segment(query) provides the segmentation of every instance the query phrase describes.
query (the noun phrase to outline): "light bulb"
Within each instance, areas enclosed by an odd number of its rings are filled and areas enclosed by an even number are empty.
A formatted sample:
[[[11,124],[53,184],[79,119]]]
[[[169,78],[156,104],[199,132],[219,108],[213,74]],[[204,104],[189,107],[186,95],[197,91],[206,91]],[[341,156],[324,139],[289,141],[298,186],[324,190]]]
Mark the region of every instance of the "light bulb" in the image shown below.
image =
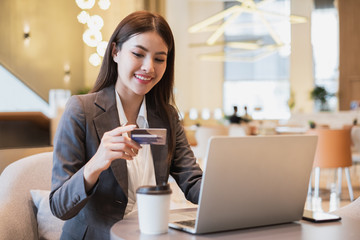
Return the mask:
[[[192,120],[196,120],[198,117],[198,113],[196,109],[195,108],[191,108],[189,111],[189,118]]]
[[[92,16],[88,19],[87,24],[89,28],[95,30],[99,30],[103,27],[104,23],[103,19],[98,15],[94,15]]]
[[[91,54],[89,58],[89,62],[94,66],[99,66],[101,63],[101,57],[96,53],[92,53],[94,54]]]
[[[208,108],[204,108],[201,113],[201,116],[203,120],[207,120],[210,119],[211,114],[209,109]]]
[[[98,44],[98,43],[102,41],[102,35],[100,31],[92,30],[93,29],[88,29],[84,32],[83,36],[83,40],[88,46],[92,47],[96,47]]]
[[[100,42],[99,42],[97,46],[97,52],[101,57],[105,57],[104,56],[107,46],[108,42],[104,41]]]
[[[24,35],[24,44],[25,46],[29,46],[30,44],[30,27],[27,23],[25,24],[24,25],[24,29],[23,27]]]
[[[90,18],[90,17],[89,13],[85,11],[81,11],[80,14],[78,14],[77,18],[80,23],[84,24],[88,22]]]
[[[76,0],[76,4],[82,9],[91,9],[95,4],[95,0]]]
[[[103,10],[107,10],[110,6],[110,4],[111,4],[109,0],[99,0],[98,4],[101,9]]]

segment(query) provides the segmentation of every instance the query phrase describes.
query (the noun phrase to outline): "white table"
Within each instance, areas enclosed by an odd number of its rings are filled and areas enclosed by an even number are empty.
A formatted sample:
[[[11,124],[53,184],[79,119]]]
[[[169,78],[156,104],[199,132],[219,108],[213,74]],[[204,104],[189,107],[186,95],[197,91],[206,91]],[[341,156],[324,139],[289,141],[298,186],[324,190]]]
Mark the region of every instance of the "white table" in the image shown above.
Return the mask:
[[[268,239],[280,240],[282,239],[317,240],[321,239],[332,240],[356,240],[360,239],[360,221],[345,216],[340,222],[320,223],[313,223],[301,220],[297,222],[264,227],[230,231],[215,233],[198,235],[194,235],[173,229],[169,228],[168,233],[159,235],[149,235],[141,234],[138,225],[138,217],[136,213],[125,219],[114,224],[111,230],[111,240],[169,240],[167,239],[176,240],[192,240],[215,239],[228,240],[249,239],[253,240]],[[184,211],[182,210],[171,210],[174,211]]]

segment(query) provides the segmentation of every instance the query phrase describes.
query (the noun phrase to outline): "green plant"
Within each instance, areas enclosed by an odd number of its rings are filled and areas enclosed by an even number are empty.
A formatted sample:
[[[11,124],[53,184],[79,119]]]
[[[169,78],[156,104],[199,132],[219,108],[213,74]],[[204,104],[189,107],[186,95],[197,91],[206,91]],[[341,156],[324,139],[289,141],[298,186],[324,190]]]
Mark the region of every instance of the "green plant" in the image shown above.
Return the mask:
[[[86,94],[90,92],[91,88],[89,87],[85,87],[83,88],[78,90],[77,93],[77,94],[81,95],[79,94]]]
[[[314,121],[310,120],[307,122],[309,123],[309,127],[312,129],[316,128],[316,123]]]
[[[311,91],[310,95],[311,93],[311,99],[318,100],[322,103],[326,103],[328,94],[327,90],[323,87],[319,86],[315,86],[315,88]]]
[[[292,110],[295,106],[295,95],[294,91],[291,90],[290,93],[290,97],[287,102],[289,109]]]
[[[336,94],[329,93],[324,87],[320,86],[315,86],[315,88],[310,92],[310,96],[312,100],[319,101],[320,103],[320,110],[325,111],[323,110],[327,110],[328,106],[327,107],[327,102],[328,98],[333,96]]]

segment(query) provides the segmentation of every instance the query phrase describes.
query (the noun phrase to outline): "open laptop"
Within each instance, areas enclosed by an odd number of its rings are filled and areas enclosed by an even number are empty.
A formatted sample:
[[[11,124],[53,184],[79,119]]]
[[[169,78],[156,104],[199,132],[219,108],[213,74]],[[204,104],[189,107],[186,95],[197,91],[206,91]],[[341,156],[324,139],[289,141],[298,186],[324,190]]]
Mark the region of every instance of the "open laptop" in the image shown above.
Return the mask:
[[[170,214],[169,227],[186,231],[194,234],[198,234],[286,223],[296,221],[302,218],[316,148],[317,136],[313,135],[279,135],[277,136],[258,136],[236,137],[221,136],[213,137],[209,140],[205,162],[198,207],[193,214],[184,210],[185,216],[180,213]]]

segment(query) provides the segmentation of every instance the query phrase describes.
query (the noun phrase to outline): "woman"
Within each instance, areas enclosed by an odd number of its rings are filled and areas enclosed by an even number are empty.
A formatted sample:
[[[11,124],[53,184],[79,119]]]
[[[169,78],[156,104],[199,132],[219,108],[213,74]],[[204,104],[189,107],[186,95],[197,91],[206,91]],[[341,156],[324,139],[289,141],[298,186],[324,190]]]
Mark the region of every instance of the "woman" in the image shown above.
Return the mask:
[[[174,178],[188,200],[194,203],[198,202],[202,173],[191,150],[173,104],[174,66],[174,41],[170,27],[161,16],[143,11],[130,14],[120,22],[110,39],[95,86],[90,94],[71,97],[60,122],[55,139],[52,179],[52,189],[50,195],[50,206],[54,215],[66,221],[63,228],[62,239],[108,239],[111,226],[132,211],[136,210],[136,187],[143,185],[152,185],[166,183],[170,174]],[[140,145],[128,137],[128,133],[137,127],[142,128],[167,128],[167,145]]]

